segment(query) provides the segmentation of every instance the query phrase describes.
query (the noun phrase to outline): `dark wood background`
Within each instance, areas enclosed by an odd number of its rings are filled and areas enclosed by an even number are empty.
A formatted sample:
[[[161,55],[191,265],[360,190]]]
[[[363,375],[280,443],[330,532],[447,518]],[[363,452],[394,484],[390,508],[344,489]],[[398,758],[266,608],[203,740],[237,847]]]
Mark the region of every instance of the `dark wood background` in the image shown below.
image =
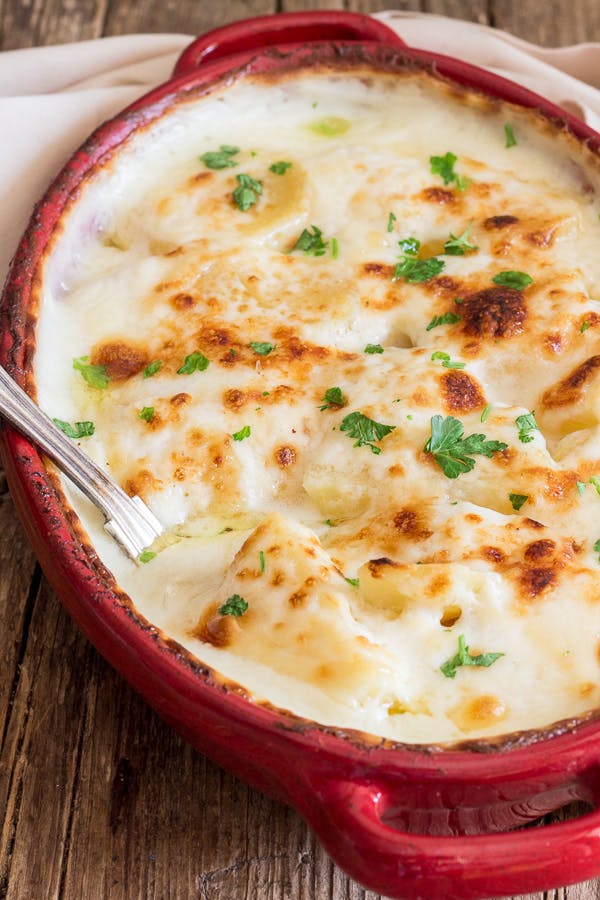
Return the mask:
[[[294,811],[270,801],[213,765],[169,730],[102,660],[69,620],[41,574],[16,516],[0,469],[0,879],[0,897],[15,900],[97,900],[192,900],[378,900],[378,896],[358,887],[330,862]],[[392,7],[430,12],[486,23],[507,30],[530,41],[552,46],[600,39],[600,0],[405,0],[358,0],[305,3],[300,0],[221,0],[0,0],[0,49],[11,49],[137,32],[174,32],[196,34],[230,21],[252,15],[312,8],[344,8],[368,13]],[[589,900],[600,897],[600,880],[531,896],[531,900]]]

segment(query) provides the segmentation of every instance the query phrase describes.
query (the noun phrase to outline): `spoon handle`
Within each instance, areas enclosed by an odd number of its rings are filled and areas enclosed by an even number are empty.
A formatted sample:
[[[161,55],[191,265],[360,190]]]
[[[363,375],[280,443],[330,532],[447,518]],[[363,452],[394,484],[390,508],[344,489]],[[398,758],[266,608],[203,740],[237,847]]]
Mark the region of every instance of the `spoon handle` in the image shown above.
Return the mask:
[[[133,560],[164,531],[161,524],[138,496],[130,497],[53,422],[30,398],[0,366],[0,415],[7,419],[14,427],[38,446],[105,516],[105,528],[118,542]]]

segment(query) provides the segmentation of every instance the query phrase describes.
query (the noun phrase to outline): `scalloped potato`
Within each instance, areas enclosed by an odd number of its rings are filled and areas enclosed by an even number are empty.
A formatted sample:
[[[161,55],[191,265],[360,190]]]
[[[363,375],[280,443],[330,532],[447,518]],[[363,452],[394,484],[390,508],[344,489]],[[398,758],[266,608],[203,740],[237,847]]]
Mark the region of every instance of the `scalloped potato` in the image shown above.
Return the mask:
[[[546,726],[600,706],[600,440],[597,381],[600,370],[600,181],[597,157],[541,116],[452,87],[424,72],[380,72],[348,63],[288,72],[278,78],[251,76],[173,104],[88,177],[48,250],[37,294],[39,317],[35,374],[39,403],[61,421],[93,423],[93,434],[79,442],[128,492],[140,494],[170,531],[168,538],[145,553],[138,567],[123,557],[102,530],[98,515],[66,481],[62,485],[102,559],[145,618],[253,696],[323,723],[411,742],[451,742]],[[517,145],[506,147],[505,124],[513,128]]]

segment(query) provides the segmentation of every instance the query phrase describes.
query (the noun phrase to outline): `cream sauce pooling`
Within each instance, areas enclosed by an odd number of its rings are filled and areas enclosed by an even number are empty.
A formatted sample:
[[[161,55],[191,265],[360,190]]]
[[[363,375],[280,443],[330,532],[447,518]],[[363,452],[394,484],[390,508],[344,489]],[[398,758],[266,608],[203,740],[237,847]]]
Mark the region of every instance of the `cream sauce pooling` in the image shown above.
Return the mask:
[[[45,263],[35,369],[40,403],[49,414],[66,421],[92,420],[96,432],[81,445],[129,490],[143,496],[176,537],[146,565],[132,566],[105,537],[96,513],[66,484],[66,491],[106,564],[145,617],[208,663],[261,698],[323,723],[352,727],[406,741],[450,741],[533,728],[597,707],[600,702],[598,540],[599,413],[595,363],[600,329],[597,168],[571,141],[512,107],[464,101],[424,75],[361,77],[306,73],[273,86],[249,82],[179,106],[138,137],[86,185]],[[433,416],[454,417],[471,433],[507,445],[505,450],[475,457],[474,469],[450,480],[425,448]],[[422,283],[392,277],[407,237],[421,241],[420,257],[442,259],[444,271]],[[363,447],[341,427],[352,412],[394,429]],[[503,653],[487,666],[462,665],[450,679],[439,668],[457,655],[462,635],[472,656]],[[72,358],[87,357],[110,375],[108,389],[91,388],[72,367]],[[241,173],[259,181],[263,191],[246,211],[231,201]],[[452,153],[462,186],[431,171],[430,157]],[[492,277],[505,270],[527,272],[534,283],[520,290],[496,286]],[[304,228],[327,243],[321,256],[291,250]],[[210,169],[199,157],[222,146],[239,148],[224,169]],[[474,250],[458,256],[445,253],[445,242],[466,231]],[[243,616],[222,616],[218,610],[235,594],[249,603]],[[516,420],[534,410],[538,427],[521,440]],[[184,360],[197,353],[209,363],[186,375]],[[518,145],[506,148],[504,124],[510,120]],[[326,391],[340,389],[344,405],[327,402]],[[147,366],[158,359],[161,370],[144,378]],[[281,175],[270,168],[281,161],[291,163]]]

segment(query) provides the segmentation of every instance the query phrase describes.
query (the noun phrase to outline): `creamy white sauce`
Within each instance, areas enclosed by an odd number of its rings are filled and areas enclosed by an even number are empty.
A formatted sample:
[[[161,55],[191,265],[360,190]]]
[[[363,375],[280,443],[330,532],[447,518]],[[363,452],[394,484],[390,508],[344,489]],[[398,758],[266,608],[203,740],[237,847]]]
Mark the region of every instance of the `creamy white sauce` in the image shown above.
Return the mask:
[[[140,492],[177,539],[146,565],[131,564],[102,530],[101,518],[67,482],[63,486],[99,554],[144,617],[255,696],[326,724],[351,727],[405,741],[450,741],[544,726],[600,704],[598,514],[600,499],[593,486],[548,489],[549,479],[581,468],[580,481],[600,471],[600,388],[591,383],[577,412],[586,422],[576,429],[540,405],[545,391],[598,351],[598,324],[581,331],[581,322],[600,312],[598,168],[574,144],[506,105],[491,111],[482,100],[466,105],[424,76],[376,77],[367,85],[359,77],[306,74],[278,85],[241,84],[167,113],[86,183],[44,265],[35,370],[40,406],[61,420],[93,420],[97,432],[81,446],[123,484],[148,469],[158,480]],[[523,334],[486,340],[467,356],[462,326],[427,328],[433,316],[451,309],[456,295],[367,273],[363,264],[396,265],[400,239],[414,236],[446,263],[443,274],[476,292],[501,270],[525,270],[535,281],[525,293],[528,313]],[[224,350],[213,345],[207,370],[182,377],[172,361],[155,377],[133,376],[102,391],[86,387],[71,361],[116,338],[147,345],[150,360],[171,341],[183,357],[196,347],[198,330],[206,321],[228,325],[246,354],[249,341],[272,341],[279,350],[244,365],[219,363]],[[474,471],[451,480],[422,453],[435,414],[457,415],[468,434],[481,431],[515,451],[505,463],[477,455]],[[513,570],[482,552],[489,544],[523,567],[526,548],[540,538],[579,546],[555,565],[556,585],[525,601]],[[441,395],[442,362],[430,358],[436,349],[462,361],[484,398],[473,410],[451,412]],[[232,593],[243,593],[250,605],[228,650],[199,639],[198,622]],[[429,157],[449,151],[457,155],[456,171],[473,181],[450,202],[425,200],[422,192],[445,185],[431,170]],[[375,454],[340,432],[341,419],[355,409],[394,427]],[[527,234],[559,229],[546,246],[520,238],[499,250],[504,231],[485,228],[486,218],[510,214],[529,224]],[[490,666],[462,666],[448,679],[439,667],[456,654],[461,634],[473,652],[504,654]],[[240,171],[261,180],[265,191],[250,211],[237,210],[230,199]],[[387,519],[408,507],[428,520],[412,541],[402,532],[392,547]],[[287,252],[302,230],[316,225],[330,244],[319,257]],[[280,361],[287,327],[303,345],[333,348],[333,354]],[[208,170],[198,157],[222,145],[237,145],[236,167]],[[469,225],[478,251],[462,256],[444,256],[443,242]],[[384,557],[411,568],[370,584],[367,562]],[[318,578],[329,572],[297,609],[288,597],[304,584],[306,566]],[[340,386],[349,404],[341,410],[319,410],[325,387]],[[514,419],[535,409],[541,427],[521,443]],[[137,414],[152,406],[167,424],[152,430]],[[292,445],[296,460],[283,468],[273,460],[276,448]],[[247,569],[260,566],[253,536],[257,527],[267,565],[248,580]],[[449,628],[439,622],[446,607],[459,606],[462,614]],[[232,389],[248,393],[242,409],[223,402]],[[169,399],[182,391],[190,396],[171,418]],[[173,296],[192,295],[194,310],[176,309]],[[505,147],[504,123],[513,126],[518,146]],[[527,505],[515,512],[508,494],[528,495]],[[268,169],[278,159],[293,163],[283,176]],[[318,561],[305,554],[313,534],[319,539]],[[560,334],[560,350],[548,351],[548,334]],[[384,353],[364,354],[368,343],[384,345]],[[245,425],[252,431],[246,440],[231,439]],[[281,557],[268,553],[270,545],[288,547]],[[527,515],[547,528],[521,525]],[[282,384],[292,393],[273,398]],[[447,574],[434,586],[438,566]]]

